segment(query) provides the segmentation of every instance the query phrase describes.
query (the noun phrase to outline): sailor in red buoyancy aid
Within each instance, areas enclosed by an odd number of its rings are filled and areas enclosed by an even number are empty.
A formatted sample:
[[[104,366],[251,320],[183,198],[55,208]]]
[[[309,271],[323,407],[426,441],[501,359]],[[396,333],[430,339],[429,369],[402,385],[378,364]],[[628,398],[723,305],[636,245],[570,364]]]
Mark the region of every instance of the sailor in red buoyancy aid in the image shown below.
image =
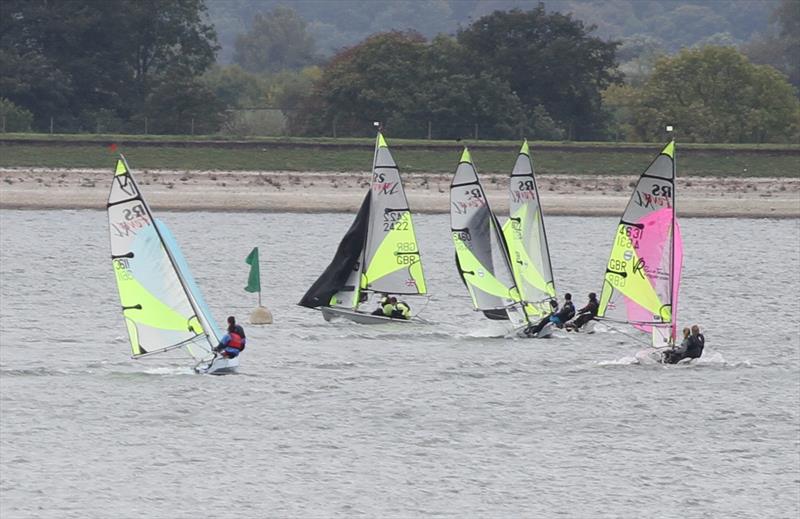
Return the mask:
[[[245,349],[246,341],[245,333],[242,327],[236,323],[234,315],[227,318],[228,326],[227,333],[221,339],[215,351],[220,352],[224,357],[231,358],[235,358]]]

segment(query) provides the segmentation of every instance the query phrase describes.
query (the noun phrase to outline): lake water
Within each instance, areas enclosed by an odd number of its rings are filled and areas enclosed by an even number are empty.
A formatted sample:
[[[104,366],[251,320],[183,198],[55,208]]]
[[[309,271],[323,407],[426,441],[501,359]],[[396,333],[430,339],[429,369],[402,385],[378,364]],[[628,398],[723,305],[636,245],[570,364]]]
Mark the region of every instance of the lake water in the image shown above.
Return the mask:
[[[624,333],[608,332],[537,341],[492,339],[501,328],[474,313],[455,269],[447,215],[415,217],[431,297],[421,315],[439,325],[396,325],[383,328],[325,323],[318,312],[294,306],[327,263],[353,215],[167,213],[160,216],[170,224],[218,321],[233,313],[243,321],[256,303],[255,295],[244,292],[248,269],[243,260],[253,246],[260,246],[265,303],[277,323],[263,327],[247,326],[248,342],[239,376],[194,376],[181,355],[131,361],[112,273],[105,212],[90,211],[0,211],[0,514],[1,518],[392,517],[521,517],[796,518],[800,507],[800,220],[684,219],[682,224],[686,254],[678,324],[700,323],[708,337],[704,359],[691,366],[637,365],[631,359],[641,345]],[[547,218],[558,292],[571,291],[581,307],[588,291],[598,291],[617,218]],[[410,301],[415,312],[426,303]]]

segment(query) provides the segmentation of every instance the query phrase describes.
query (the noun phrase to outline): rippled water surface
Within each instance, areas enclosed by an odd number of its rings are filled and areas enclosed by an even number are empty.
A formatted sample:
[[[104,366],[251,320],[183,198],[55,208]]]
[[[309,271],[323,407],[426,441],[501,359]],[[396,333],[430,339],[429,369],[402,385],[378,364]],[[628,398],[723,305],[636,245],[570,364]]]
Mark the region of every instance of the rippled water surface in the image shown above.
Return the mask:
[[[254,295],[243,292],[248,272],[243,260],[253,245],[261,247],[264,302],[274,313],[276,325],[246,328],[249,340],[239,376],[195,376],[182,356],[131,361],[111,269],[105,212],[88,211],[34,212],[1,211],[0,216],[0,512],[1,518],[172,517],[660,517],[797,517],[800,506],[800,349],[797,294],[800,290],[800,221],[684,219],[685,265],[680,304],[680,325],[700,323],[707,335],[706,355],[696,365],[667,367],[632,363],[640,343],[616,331],[536,341],[493,339],[503,328],[474,314],[454,267],[446,215],[416,217],[431,300],[411,302],[433,325],[395,325],[382,328],[325,323],[317,312],[293,305],[328,262],[352,215],[169,213],[160,215],[170,224],[217,319],[232,313],[243,319],[255,305]],[[598,290],[617,218],[547,218],[558,292],[571,291],[582,305],[587,291]]]

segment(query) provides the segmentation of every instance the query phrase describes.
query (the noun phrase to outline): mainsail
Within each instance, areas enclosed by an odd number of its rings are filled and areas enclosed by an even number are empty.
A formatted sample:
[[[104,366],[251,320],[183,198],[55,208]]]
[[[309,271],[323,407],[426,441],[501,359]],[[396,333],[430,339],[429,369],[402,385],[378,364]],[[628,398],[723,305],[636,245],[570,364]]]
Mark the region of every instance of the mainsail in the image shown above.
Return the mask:
[[[123,314],[129,335],[133,357],[137,357],[182,348],[198,360],[207,359],[219,341],[220,333],[206,304],[173,237],[164,223],[156,220],[138,188],[124,157],[119,156],[107,206],[110,230],[111,257],[119,291]]]
[[[523,308],[528,317],[545,315],[552,312],[548,301],[556,296],[554,281],[540,202],[527,140],[522,145],[510,177],[509,191],[510,199],[510,219],[502,226],[508,249],[514,275],[522,300],[526,302]]]
[[[677,303],[682,262],[682,244],[679,227],[675,215],[675,142],[670,141],[639,179],[617,229],[606,271],[599,306],[598,317],[630,324],[642,331],[652,334],[654,346],[664,346],[666,342],[674,342],[677,317]]]
[[[504,310],[520,302],[521,297],[516,285],[501,228],[489,205],[469,152],[465,146],[452,182],[450,191],[451,207],[451,231],[455,247],[457,268],[470,294],[474,307],[486,313],[487,317],[498,318],[498,310]]]
[[[340,243],[333,261],[303,297],[299,304],[306,307],[334,306],[357,309],[364,292],[380,292],[401,295],[422,295],[427,293],[420,255],[411,215],[397,166],[382,135],[379,131],[376,138],[371,185],[353,224]]]

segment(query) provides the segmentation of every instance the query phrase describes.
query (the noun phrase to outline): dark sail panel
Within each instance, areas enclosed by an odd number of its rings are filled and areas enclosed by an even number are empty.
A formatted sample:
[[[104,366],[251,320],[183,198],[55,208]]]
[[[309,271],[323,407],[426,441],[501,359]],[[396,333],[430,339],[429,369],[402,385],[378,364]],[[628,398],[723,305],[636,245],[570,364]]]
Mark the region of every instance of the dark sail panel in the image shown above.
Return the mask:
[[[322,306],[330,306],[331,298],[345,287],[348,279],[354,270],[359,270],[365,244],[369,222],[370,202],[370,196],[368,192],[353,223],[342,239],[331,263],[309,289],[298,304],[305,307],[314,308]]]

